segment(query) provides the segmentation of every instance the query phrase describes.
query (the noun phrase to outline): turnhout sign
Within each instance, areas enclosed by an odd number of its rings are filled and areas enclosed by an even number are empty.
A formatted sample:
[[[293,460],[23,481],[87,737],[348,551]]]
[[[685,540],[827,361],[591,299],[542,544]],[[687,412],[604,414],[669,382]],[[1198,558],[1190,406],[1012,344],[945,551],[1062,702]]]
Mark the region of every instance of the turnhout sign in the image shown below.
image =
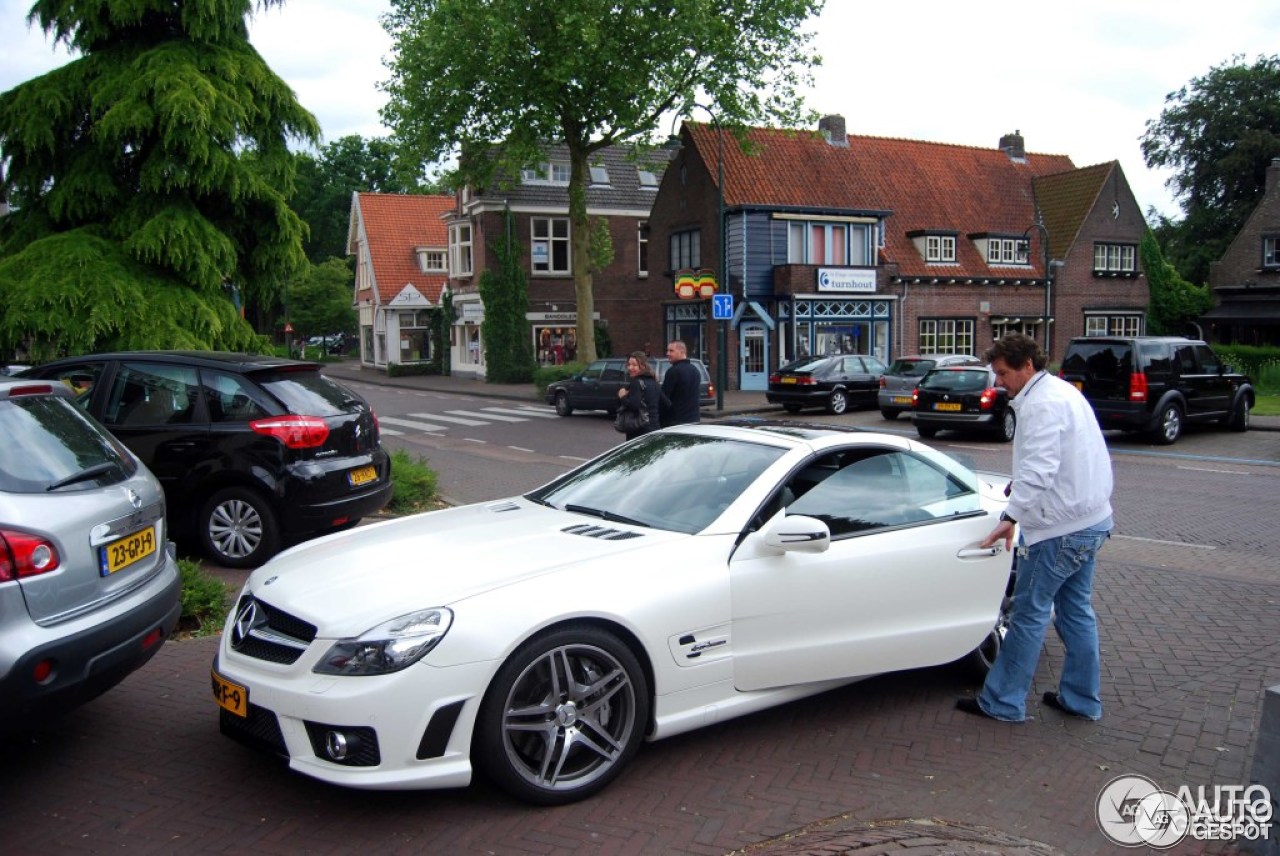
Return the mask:
[[[874,293],[876,289],[876,269],[866,268],[859,269],[851,268],[819,268],[817,272],[817,292],[861,292]]]

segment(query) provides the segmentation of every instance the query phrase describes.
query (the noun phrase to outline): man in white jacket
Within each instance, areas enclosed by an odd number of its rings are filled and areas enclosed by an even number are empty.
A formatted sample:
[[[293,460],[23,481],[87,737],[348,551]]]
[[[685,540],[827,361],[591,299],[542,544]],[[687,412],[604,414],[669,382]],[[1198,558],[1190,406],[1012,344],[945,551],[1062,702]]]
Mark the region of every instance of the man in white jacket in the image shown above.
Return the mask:
[[[1001,650],[977,698],[959,698],[955,707],[970,714],[1016,723],[1026,719],[1026,696],[1031,687],[1050,616],[1066,650],[1058,690],[1043,693],[1044,704],[1066,714],[1090,720],[1101,719],[1099,647],[1096,620],[1091,602],[1096,555],[1113,527],[1110,499],[1113,484],[1109,453],[1090,405],[1074,386],[1046,372],[1047,357],[1027,335],[1011,334],[998,341],[986,354],[999,383],[1008,390],[1017,420],[1013,454],[1013,475],[1007,509],[981,546],[1004,542],[1011,549],[1016,527],[1021,533],[1011,619]]]

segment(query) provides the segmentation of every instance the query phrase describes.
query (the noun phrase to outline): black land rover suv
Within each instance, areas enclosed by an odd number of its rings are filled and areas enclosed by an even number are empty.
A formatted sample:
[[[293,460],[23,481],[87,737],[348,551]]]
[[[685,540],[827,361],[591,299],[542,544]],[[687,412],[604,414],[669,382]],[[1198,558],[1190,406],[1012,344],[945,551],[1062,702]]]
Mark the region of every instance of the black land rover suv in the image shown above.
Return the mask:
[[[1235,431],[1246,431],[1255,394],[1249,377],[1230,370],[1205,342],[1177,337],[1084,337],[1070,340],[1059,375],[1079,388],[1089,401],[1102,428],[1147,433],[1156,444],[1168,445],[1177,441],[1186,422],[1217,422]]]

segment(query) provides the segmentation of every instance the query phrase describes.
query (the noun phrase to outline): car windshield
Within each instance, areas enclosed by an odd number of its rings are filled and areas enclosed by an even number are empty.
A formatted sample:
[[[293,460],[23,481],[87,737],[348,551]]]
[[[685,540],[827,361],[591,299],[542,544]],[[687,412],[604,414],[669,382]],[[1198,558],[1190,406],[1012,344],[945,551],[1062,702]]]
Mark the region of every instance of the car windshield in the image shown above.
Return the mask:
[[[364,406],[359,398],[340,385],[312,370],[277,372],[265,375],[257,374],[253,376],[261,385],[284,404],[292,414],[323,417],[347,414],[360,411]]]
[[[591,516],[690,534],[700,531],[717,518],[759,475],[783,455],[785,450],[776,446],[731,439],[676,433],[653,433],[621,446],[606,455],[527,495],[531,500]]]
[[[975,370],[940,370],[931,373],[923,379],[919,385],[921,389],[941,391],[964,392],[983,390],[990,385],[988,372],[984,369]]]
[[[894,362],[885,373],[892,376],[921,377],[928,373],[935,365],[935,361],[927,359],[899,359]]]
[[[6,440],[0,447],[0,490],[13,493],[41,493],[53,490],[76,490],[118,483],[136,471],[134,460],[118,449],[112,439],[68,400],[49,396],[31,396],[0,401],[0,433]]]

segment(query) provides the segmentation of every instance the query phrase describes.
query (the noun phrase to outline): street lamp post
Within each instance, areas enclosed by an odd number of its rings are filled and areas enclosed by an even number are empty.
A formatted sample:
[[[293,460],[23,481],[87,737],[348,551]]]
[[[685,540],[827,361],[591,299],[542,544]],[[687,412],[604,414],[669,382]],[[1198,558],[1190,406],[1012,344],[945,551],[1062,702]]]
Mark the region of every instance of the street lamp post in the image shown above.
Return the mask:
[[[1044,351],[1052,361],[1051,343],[1052,321],[1052,299],[1053,269],[1050,256],[1049,235],[1047,228],[1043,222],[1043,215],[1038,211],[1036,221],[1024,231],[1023,238],[1028,239],[1032,230],[1038,230],[1041,241],[1043,254],[1045,282],[1044,335]]]
[[[723,128],[718,115],[710,108],[697,102],[689,104],[707,112],[715,126],[717,134],[717,179],[718,207],[717,211],[718,239],[717,291],[722,294],[728,293],[728,281],[724,187]],[[724,391],[727,384],[727,332],[728,320],[721,320],[717,326],[716,391],[716,411],[724,411]]]

